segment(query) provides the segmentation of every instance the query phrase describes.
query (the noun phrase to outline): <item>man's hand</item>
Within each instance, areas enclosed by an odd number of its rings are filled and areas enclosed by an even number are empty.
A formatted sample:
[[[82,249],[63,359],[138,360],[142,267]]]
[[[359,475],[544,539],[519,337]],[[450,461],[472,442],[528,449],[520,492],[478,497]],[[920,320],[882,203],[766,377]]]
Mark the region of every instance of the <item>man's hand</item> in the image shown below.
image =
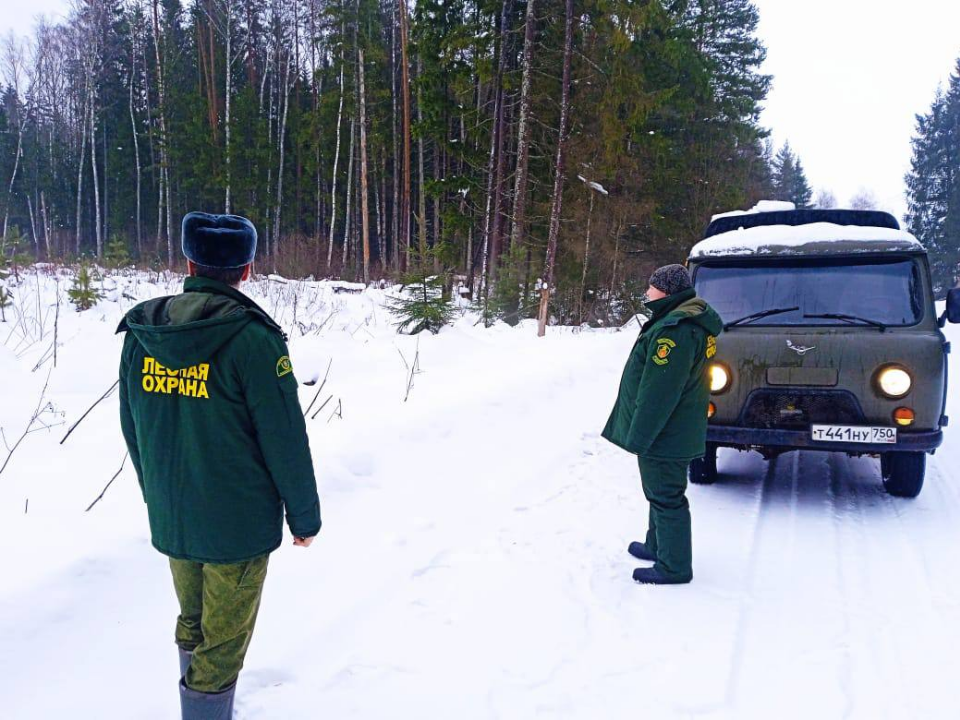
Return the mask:
[[[294,537],[294,545],[300,547],[308,547],[313,543],[314,537],[303,538],[301,537]]]

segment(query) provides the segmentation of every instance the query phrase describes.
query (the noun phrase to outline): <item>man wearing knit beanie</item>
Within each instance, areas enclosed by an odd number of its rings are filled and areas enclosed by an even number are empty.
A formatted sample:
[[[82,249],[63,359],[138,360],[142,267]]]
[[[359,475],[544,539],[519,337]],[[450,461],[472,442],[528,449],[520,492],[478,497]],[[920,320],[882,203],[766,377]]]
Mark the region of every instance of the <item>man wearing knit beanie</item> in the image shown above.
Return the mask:
[[[692,549],[689,505],[685,495],[688,467],[691,461],[705,454],[709,396],[708,361],[716,354],[716,338],[724,327],[719,315],[697,295],[687,269],[681,265],[666,265],[650,275],[646,306],[653,313],[643,327],[626,364],[615,405],[602,436],[624,450],[637,455],[643,491],[649,503],[649,523],[645,540],[630,543],[628,551],[635,558],[654,563],[653,567],[637,568],[633,574],[634,581],[644,584],[680,584],[692,581]]]

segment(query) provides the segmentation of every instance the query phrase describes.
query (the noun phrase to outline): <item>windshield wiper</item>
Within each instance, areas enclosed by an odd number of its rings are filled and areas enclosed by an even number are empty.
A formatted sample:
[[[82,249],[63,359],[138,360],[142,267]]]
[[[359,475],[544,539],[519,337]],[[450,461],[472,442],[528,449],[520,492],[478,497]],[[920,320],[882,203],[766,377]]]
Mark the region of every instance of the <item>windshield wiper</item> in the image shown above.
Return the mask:
[[[832,319],[850,322],[860,322],[878,328],[882,331],[886,330],[888,326],[881,322],[859,316],[841,313],[825,313],[821,314],[806,314],[802,317],[806,319]]]
[[[728,329],[734,326],[774,315],[787,313],[799,310],[800,308],[796,306],[795,307],[777,308],[764,310],[756,313],[751,314],[725,324],[724,329]]]

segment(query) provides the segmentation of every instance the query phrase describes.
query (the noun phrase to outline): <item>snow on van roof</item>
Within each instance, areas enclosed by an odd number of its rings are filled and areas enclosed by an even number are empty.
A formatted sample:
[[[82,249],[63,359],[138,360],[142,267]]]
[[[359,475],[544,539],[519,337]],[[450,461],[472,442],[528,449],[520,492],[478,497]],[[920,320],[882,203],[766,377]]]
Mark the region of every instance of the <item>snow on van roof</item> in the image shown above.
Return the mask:
[[[783,225],[768,225],[736,230],[715,235],[700,242],[692,248],[690,255],[691,259],[707,257],[788,254],[828,254],[893,251],[923,251],[923,247],[915,237],[905,231],[879,227],[869,227],[822,222],[795,226]]]
[[[783,201],[761,200],[754,207],[749,210],[737,210],[713,215],[712,220],[769,212],[783,212],[796,210],[796,205],[791,202]]]

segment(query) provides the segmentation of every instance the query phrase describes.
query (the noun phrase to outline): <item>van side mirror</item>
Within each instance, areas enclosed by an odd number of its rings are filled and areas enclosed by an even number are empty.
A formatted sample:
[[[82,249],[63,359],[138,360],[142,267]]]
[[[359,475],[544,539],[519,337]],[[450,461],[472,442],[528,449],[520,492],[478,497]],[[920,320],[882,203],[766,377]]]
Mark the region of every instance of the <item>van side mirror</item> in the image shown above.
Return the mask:
[[[960,323],[960,288],[948,290],[946,301],[946,319],[951,323]]]

